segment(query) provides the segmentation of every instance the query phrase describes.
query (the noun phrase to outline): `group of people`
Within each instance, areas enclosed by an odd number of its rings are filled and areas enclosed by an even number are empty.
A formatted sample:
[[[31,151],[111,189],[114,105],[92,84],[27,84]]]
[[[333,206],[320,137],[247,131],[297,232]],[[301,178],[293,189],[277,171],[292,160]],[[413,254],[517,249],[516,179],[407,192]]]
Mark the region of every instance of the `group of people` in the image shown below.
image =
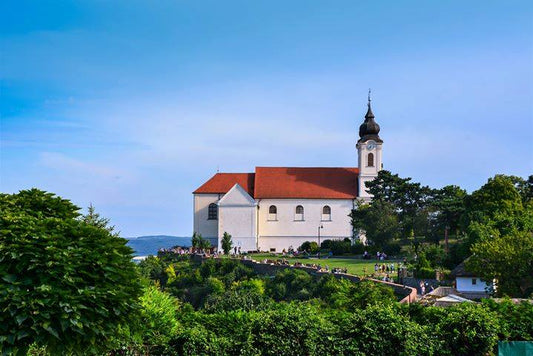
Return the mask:
[[[385,263],[383,264],[375,263],[374,268],[374,272],[377,273],[389,273],[389,272],[393,273],[395,270],[395,265],[394,263],[386,264]]]
[[[158,250],[158,254],[177,254],[182,255],[194,253],[191,248],[178,246],[175,246],[171,248],[161,248]]]

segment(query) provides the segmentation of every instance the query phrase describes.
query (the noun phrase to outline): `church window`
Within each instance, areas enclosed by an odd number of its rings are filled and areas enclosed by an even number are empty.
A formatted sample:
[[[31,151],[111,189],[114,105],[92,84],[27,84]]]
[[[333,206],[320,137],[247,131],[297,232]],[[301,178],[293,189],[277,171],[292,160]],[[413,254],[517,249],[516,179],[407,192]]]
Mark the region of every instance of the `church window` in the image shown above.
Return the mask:
[[[268,220],[275,221],[277,220],[277,207],[275,205],[271,205],[269,208],[269,213]]]
[[[298,221],[303,221],[304,219],[304,210],[303,206],[299,205],[298,205],[295,210],[295,220]]]
[[[327,206],[327,205],[323,207],[322,212],[322,221],[330,221],[331,219],[331,210],[330,206]]]
[[[368,158],[367,160],[367,164],[368,162],[367,166],[372,167],[374,167],[374,155],[373,153],[369,153],[367,157]]]
[[[216,204],[215,203],[211,203],[208,208],[208,220],[217,220],[218,218],[218,208]]]

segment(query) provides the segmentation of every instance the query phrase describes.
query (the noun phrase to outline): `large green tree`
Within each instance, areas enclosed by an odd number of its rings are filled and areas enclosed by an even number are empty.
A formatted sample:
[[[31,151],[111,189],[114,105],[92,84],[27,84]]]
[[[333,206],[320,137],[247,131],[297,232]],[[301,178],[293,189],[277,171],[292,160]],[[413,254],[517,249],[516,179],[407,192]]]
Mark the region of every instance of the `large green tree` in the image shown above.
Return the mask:
[[[515,180],[511,177],[503,175],[497,175],[489,179],[486,184],[466,198],[466,209],[463,221],[463,225],[467,227],[474,222],[488,225],[497,230],[503,235],[511,234],[520,231],[533,231],[533,204],[524,200],[515,184]]]
[[[426,231],[415,231],[416,226],[422,226],[417,222],[419,214],[427,214],[425,211],[428,206],[432,196],[432,190],[428,187],[411,181],[411,178],[402,178],[386,170],[381,170],[378,175],[374,180],[365,183],[368,192],[373,195],[372,203],[387,203],[392,204],[397,215],[403,236],[410,236],[414,234],[424,234]]]
[[[393,238],[399,237],[400,227],[394,205],[388,202],[377,200],[379,201],[374,201],[370,204],[364,204],[359,201],[357,208],[352,211],[351,216],[354,229],[364,231],[367,237],[372,243],[381,248],[388,244]]]
[[[472,255],[466,262],[468,268],[482,278],[487,281],[497,280],[497,285],[496,294],[500,296],[505,295],[516,297],[530,297],[533,291],[533,236],[531,232],[518,232],[500,236],[498,232],[494,230],[493,235],[481,237],[479,241],[474,244],[471,249]]]
[[[24,353],[31,344],[43,345],[51,354],[89,354],[101,351],[116,334],[117,326],[128,321],[135,310],[141,288],[135,266],[132,261],[132,250],[126,246],[126,240],[113,235],[104,227],[96,226],[79,218],[79,209],[69,201],[37,189],[32,189],[13,194],[0,194],[0,353]]]
[[[455,185],[448,185],[433,192],[433,198],[431,203],[435,210],[435,214],[436,224],[439,229],[444,230],[447,226],[451,232],[457,233],[459,226],[460,220],[465,211],[465,201],[467,194],[465,190]]]

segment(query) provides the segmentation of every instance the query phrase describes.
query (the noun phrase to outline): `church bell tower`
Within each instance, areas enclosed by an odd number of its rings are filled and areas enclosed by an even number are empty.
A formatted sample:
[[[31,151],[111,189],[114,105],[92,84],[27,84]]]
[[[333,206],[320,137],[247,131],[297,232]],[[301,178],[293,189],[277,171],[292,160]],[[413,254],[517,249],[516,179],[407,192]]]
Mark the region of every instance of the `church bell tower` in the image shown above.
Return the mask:
[[[377,177],[378,173],[382,168],[382,146],[383,142],[379,136],[380,127],[374,120],[375,117],[372,111],[371,106],[370,90],[369,89],[368,102],[368,107],[364,122],[360,125],[359,132],[360,139],[358,141],[356,147],[358,151],[358,165],[359,169],[358,184],[358,197],[362,198],[366,201],[370,200],[371,196],[366,190],[365,182],[370,181]]]

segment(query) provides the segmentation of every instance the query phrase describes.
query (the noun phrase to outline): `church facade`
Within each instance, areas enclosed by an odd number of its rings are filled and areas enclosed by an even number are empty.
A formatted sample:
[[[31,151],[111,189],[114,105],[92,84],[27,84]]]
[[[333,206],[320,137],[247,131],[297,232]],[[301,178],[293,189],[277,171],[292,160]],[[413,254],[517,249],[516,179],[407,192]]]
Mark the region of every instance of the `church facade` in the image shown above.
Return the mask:
[[[318,243],[326,239],[338,239],[351,238],[353,234],[349,215],[354,207],[357,199],[369,200],[370,196],[365,188],[365,183],[375,178],[382,167],[382,146],[383,142],[379,136],[380,128],[376,122],[369,100],[365,119],[359,129],[359,139],[356,145],[358,156],[358,167],[256,167],[253,173],[217,173],[193,192],[194,202],[194,231],[209,239],[212,245],[221,250],[221,238],[225,232],[231,234],[233,245],[243,251],[280,251],[299,247],[304,241],[314,241]]]

